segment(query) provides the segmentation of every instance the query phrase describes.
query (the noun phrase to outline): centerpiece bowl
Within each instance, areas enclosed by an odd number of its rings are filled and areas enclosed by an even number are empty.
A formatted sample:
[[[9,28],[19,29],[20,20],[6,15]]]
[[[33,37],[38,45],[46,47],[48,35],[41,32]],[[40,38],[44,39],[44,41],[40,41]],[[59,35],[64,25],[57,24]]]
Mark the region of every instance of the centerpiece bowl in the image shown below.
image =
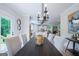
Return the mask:
[[[41,35],[37,35],[35,38],[37,39],[35,40],[37,45],[40,45],[38,46],[43,45],[44,41],[44,37]]]

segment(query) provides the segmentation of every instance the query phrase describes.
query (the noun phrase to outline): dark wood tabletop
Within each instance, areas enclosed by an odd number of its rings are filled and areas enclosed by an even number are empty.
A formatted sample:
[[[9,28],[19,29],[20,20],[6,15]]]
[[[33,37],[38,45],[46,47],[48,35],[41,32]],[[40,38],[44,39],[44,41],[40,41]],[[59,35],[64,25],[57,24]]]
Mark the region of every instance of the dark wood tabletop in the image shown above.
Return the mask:
[[[37,46],[35,42],[35,39],[33,37],[24,47],[15,54],[15,56],[62,56],[62,54],[56,49],[54,45],[52,45],[46,38],[43,45],[41,46]]]
[[[78,40],[71,38],[66,38],[66,39],[74,42],[79,43],[79,40]]]

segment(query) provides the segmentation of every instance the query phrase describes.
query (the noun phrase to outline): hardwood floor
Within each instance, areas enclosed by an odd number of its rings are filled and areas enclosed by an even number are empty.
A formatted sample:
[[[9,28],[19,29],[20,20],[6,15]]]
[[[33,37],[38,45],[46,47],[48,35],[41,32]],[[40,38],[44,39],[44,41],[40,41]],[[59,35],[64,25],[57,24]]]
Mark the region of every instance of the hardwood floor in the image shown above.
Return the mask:
[[[35,39],[33,37],[22,49],[15,54],[15,56],[62,56],[62,54],[49,42],[46,38],[44,44],[41,46],[37,46],[35,43]]]

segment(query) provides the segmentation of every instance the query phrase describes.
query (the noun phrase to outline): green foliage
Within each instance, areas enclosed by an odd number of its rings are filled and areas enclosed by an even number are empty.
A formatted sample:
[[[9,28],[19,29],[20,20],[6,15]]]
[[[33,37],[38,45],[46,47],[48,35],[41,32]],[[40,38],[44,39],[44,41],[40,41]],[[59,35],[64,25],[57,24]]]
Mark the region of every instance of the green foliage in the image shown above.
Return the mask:
[[[50,24],[48,24],[48,31],[51,31],[52,27],[52,25]]]
[[[6,37],[8,33],[9,35],[10,33],[10,20],[9,20],[5,18],[1,17],[1,35]]]

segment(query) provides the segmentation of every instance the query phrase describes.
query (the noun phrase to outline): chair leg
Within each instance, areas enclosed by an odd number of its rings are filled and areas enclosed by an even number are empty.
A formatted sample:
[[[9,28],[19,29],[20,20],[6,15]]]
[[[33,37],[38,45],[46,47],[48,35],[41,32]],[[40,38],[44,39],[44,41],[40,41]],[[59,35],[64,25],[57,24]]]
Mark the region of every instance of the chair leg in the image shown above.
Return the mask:
[[[66,48],[65,51],[65,53],[69,45],[70,41],[69,40]]]
[[[55,37],[55,33],[54,35],[52,41]]]

